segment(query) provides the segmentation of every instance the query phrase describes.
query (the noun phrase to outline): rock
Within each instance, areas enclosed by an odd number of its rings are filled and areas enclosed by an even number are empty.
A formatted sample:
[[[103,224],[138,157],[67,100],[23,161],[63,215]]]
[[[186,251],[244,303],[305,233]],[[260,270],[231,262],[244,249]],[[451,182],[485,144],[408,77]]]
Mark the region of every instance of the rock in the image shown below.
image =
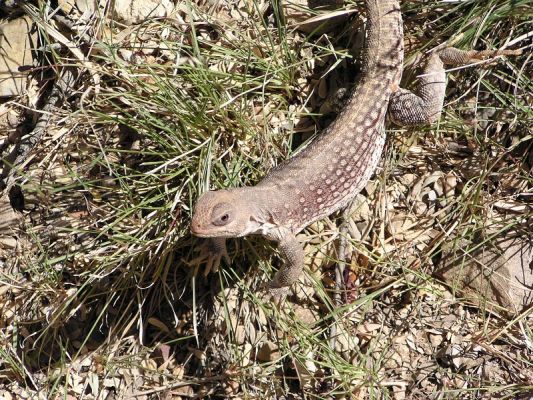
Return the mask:
[[[170,0],[164,0],[160,1],[148,0],[143,1],[137,0],[117,0],[112,3],[111,15],[113,19],[123,22],[129,25],[139,23],[149,18],[167,17],[173,11],[174,7],[174,2]],[[98,9],[101,13],[106,7],[108,2],[104,0],[59,0],[59,6],[67,14],[71,12],[75,7],[81,15],[80,20],[88,21]]]
[[[92,14],[98,9],[102,11],[105,9],[107,1],[103,0],[58,0],[58,4],[61,10],[67,14],[69,14],[75,10],[81,14],[80,20],[85,21],[89,20]]]
[[[23,93],[26,85],[27,73],[22,71],[23,67],[33,67],[32,50],[35,47],[36,37],[36,33],[32,33],[32,27],[33,23],[29,17],[21,17],[16,19],[0,24],[0,97],[16,96]]]
[[[457,290],[469,300],[482,307],[490,310],[503,311],[493,308],[494,304],[503,307],[505,313],[512,315],[533,304],[533,238],[511,232],[506,232],[502,235],[486,240],[493,232],[487,232],[488,234],[470,241],[463,239],[456,241],[443,250],[442,257],[435,274],[453,288]],[[487,242],[475,248],[485,240]]]
[[[133,24],[141,22],[148,18],[164,17],[170,14],[174,7],[174,3],[169,0],[156,1],[152,0],[137,1],[135,0],[115,0],[114,5],[113,14],[115,18],[124,22],[127,24]]]
[[[305,325],[311,327],[321,319],[319,313],[306,307],[301,306],[298,304],[294,304],[293,307],[296,319],[300,321]]]
[[[265,341],[259,348],[256,355],[257,359],[262,362],[270,362],[276,360],[280,357],[279,349],[277,345],[270,341]]]

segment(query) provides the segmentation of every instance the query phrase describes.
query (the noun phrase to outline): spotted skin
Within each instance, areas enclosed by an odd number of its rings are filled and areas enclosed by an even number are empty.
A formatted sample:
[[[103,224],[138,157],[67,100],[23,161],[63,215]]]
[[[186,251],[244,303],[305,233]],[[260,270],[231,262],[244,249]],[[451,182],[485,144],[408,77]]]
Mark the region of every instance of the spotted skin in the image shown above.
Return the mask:
[[[276,218],[281,221],[291,219],[290,229],[295,234],[310,224],[344,207],[363,189],[378,163],[382,153],[385,141],[385,131],[384,127],[386,112],[393,87],[398,86],[401,77],[403,62],[403,34],[401,12],[397,1],[366,1],[368,16],[368,35],[366,51],[366,63],[363,68],[363,76],[357,87],[350,97],[344,109],[333,123],[315,140],[304,149],[279,167],[269,173],[257,186],[267,189],[275,193],[283,193],[283,204],[292,204],[291,208],[279,207],[273,198],[272,208],[277,211]]]
[[[367,36],[362,77],[357,87],[336,119],[322,134],[295,155],[272,170],[256,186],[208,192],[201,196],[195,207],[191,228],[192,234],[218,241],[206,249],[221,249],[221,238],[239,237],[251,234],[260,234],[279,243],[279,249],[286,262],[268,286],[270,293],[276,297],[286,292],[287,287],[298,279],[304,264],[304,251],[295,235],[310,224],[347,206],[365,186],[377,167],[385,144],[385,124],[386,116],[395,123],[410,125],[432,122],[441,113],[445,88],[443,62],[467,62],[478,56],[487,56],[495,53],[470,52],[454,49],[446,49],[430,57],[426,69],[431,77],[423,79],[421,89],[416,93],[399,88],[403,67],[403,34],[401,13],[398,0],[365,0],[367,15]],[[220,254],[210,254],[206,261],[211,267],[211,259],[221,260]]]

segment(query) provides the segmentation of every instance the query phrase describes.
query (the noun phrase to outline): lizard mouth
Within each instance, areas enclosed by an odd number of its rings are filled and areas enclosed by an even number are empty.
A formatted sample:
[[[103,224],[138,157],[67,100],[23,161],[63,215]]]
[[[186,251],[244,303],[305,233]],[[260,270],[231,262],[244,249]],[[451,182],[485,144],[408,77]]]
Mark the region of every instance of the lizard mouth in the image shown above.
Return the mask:
[[[212,238],[223,237],[227,237],[227,235],[223,233],[210,232],[200,231],[196,231],[191,229],[191,233],[195,236],[201,238]]]
[[[203,232],[195,230],[191,230],[191,233],[195,236],[203,238],[207,238],[212,236],[210,235],[205,232]]]
[[[191,223],[191,233],[196,236],[201,237],[206,237],[207,232],[203,231],[199,225],[193,223],[192,225]]]
[[[215,232],[204,229],[198,224],[197,224],[192,223],[190,229],[192,234],[195,236],[203,238],[208,238],[220,236]]]
[[[208,238],[227,237],[231,237],[225,232],[221,232],[212,230],[208,230],[202,229],[202,227],[192,224],[190,230],[193,235],[197,237],[204,238]]]

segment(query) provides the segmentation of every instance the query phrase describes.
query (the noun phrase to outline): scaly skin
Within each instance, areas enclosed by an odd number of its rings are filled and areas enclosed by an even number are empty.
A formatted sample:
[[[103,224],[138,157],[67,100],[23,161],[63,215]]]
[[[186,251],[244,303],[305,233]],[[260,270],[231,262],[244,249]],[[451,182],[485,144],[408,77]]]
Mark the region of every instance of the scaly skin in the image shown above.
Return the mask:
[[[368,35],[362,79],[346,105],[344,110],[322,135],[295,156],[270,172],[257,186],[205,193],[199,200],[195,208],[191,229],[193,234],[203,237],[219,238],[238,237],[250,234],[262,234],[268,238],[279,242],[279,247],[287,262],[276,275],[270,286],[272,290],[289,286],[299,277],[303,266],[303,248],[294,235],[313,222],[326,216],[347,205],[363,188],[374,171],[380,158],[385,142],[384,122],[390,96],[393,90],[398,87],[401,78],[403,58],[403,34],[400,8],[397,0],[366,0],[368,23]]]
[[[191,228],[193,235],[212,239],[205,255],[209,270],[212,264],[216,269],[222,256],[227,257],[223,238],[240,237],[252,234],[260,234],[279,243],[279,248],[286,261],[269,286],[270,293],[277,296],[298,279],[304,264],[304,250],[295,235],[310,224],[346,206],[364,187],[376,168],[382,153],[385,141],[385,118],[388,113],[390,119],[396,123],[411,125],[432,122],[440,114],[444,98],[445,82],[443,63],[465,62],[485,56],[506,53],[465,51],[449,48],[433,53],[426,67],[427,76],[421,79],[422,86],[418,94],[399,88],[403,67],[403,33],[400,7],[398,0],[365,0],[368,20],[367,42],[361,81],[338,117],[318,138],[294,156],[274,169],[256,186],[208,192],[201,196],[195,207]]]

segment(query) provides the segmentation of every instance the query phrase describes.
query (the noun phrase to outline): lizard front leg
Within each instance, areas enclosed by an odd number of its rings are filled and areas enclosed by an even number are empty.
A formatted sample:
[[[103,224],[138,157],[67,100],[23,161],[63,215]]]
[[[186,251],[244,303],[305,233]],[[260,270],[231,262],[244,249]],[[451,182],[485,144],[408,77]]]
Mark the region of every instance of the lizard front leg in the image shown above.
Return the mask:
[[[391,95],[388,111],[389,120],[397,125],[412,126],[429,124],[437,120],[442,110],[445,96],[446,81],[444,65],[450,65],[457,66],[480,61],[500,55],[517,55],[522,53],[518,50],[488,50],[478,51],[472,50],[468,51],[448,47],[432,53],[426,64],[416,93],[401,88]]]
[[[302,245],[297,239],[295,235],[289,232],[287,233],[279,239],[278,247],[285,261],[283,265],[275,275],[273,279],[268,285],[268,290],[269,294],[276,298],[280,298],[287,293],[290,286],[297,281],[302,272],[304,264],[304,250]]]
[[[230,264],[230,259],[226,247],[226,239],[217,237],[215,238],[205,238],[197,248],[200,254],[195,258],[187,263],[198,268],[201,264],[205,263],[206,267],[205,266],[204,276],[207,276],[211,271],[216,272],[223,258],[227,264]]]

